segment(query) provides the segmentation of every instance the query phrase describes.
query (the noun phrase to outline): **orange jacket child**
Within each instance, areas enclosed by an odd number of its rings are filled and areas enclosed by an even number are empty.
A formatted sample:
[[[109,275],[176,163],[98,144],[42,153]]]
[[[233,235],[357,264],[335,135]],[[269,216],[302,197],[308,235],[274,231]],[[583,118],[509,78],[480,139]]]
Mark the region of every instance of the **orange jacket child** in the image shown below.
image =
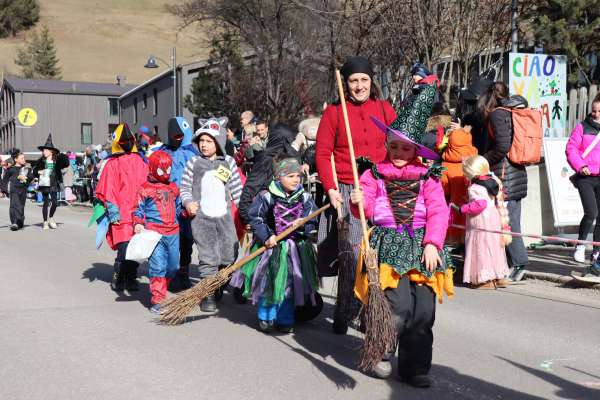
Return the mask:
[[[478,154],[477,149],[472,145],[471,126],[468,125],[463,128],[454,130],[449,133],[448,145],[442,155],[443,165],[446,169],[443,173],[441,181],[447,201],[460,205],[465,203],[467,199],[467,190],[468,184],[464,177],[462,167],[462,161],[467,158]],[[446,239],[447,244],[453,246],[464,244],[464,239],[465,233],[463,229],[449,227]],[[451,209],[452,215],[452,220],[454,224],[465,225],[465,217]]]

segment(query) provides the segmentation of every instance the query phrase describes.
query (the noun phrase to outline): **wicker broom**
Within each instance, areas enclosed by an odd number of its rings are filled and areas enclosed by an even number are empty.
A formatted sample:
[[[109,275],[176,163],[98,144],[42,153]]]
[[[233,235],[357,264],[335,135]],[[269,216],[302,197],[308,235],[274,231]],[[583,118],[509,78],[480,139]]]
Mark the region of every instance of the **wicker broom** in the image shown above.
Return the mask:
[[[228,267],[221,270],[218,273],[211,277],[203,279],[193,287],[182,292],[178,295],[165,300],[161,305],[161,314],[158,320],[159,324],[174,325],[183,323],[193,308],[223,285],[227,283],[233,273],[247,263],[264,252],[267,248],[263,246],[252,253],[236,262]],[[327,204],[304,218],[300,219],[300,224],[294,228],[293,225],[275,237],[277,242],[285,238],[294,231],[319,215],[331,205]]]
[[[377,255],[374,249],[370,248],[367,226],[363,203],[358,203],[359,212],[363,237],[363,259],[365,263],[369,285],[368,296],[368,302],[364,311],[365,334],[358,369],[365,371],[371,371],[381,361],[385,353],[392,351],[395,345],[395,329],[390,306],[380,285]],[[336,77],[343,114],[348,144],[355,189],[360,191],[360,186],[349,121],[340,71],[336,69]]]

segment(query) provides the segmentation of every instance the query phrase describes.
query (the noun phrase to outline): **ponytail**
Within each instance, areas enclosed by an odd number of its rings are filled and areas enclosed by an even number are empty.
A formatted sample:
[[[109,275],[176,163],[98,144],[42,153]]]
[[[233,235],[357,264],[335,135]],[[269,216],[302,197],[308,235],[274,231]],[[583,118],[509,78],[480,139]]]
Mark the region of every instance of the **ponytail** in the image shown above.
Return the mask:
[[[506,231],[510,231],[511,229],[509,223],[509,213],[506,205],[502,181],[494,175],[493,178],[495,180],[499,187],[498,193],[495,198],[495,202],[500,218],[501,230]],[[501,242],[504,246],[508,246],[512,241],[512,235],[508,234],[503,234],[501,237]]]
[[[498,81],[489,86],[487,91],[478,101],[477,107],[483,121],[487,122],[489,116],[494,109],[500,106],[502,100],[509,98],[509,91],[507,86],[502,82]]]

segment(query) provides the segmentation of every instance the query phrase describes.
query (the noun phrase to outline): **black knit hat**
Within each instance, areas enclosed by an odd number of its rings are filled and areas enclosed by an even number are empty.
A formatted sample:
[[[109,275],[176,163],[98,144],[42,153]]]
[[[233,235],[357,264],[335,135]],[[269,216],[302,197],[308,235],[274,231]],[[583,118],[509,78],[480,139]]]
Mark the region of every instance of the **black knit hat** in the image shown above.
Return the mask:
[[[367,75],[372,78],[374,74],[373,68],[370,62],[367,58],[360,56],[354,56],[347,59],[340,71],[345,81],[348,80],[349,76],[355,73],[363,73]]]
[[[430,75],[431,75],[431,73],[427,68],[426,66],[420,63],[414,63],[411,69],[411,75],[416,75],[422,77],[420,78],[425,78]]]

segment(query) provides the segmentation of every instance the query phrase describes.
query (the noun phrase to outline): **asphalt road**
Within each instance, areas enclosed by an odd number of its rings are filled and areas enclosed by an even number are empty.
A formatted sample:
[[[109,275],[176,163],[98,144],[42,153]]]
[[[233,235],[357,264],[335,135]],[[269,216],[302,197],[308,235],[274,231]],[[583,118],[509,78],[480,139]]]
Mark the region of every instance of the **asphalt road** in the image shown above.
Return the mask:
[[[392,379],[381,382],[355,370],[360,337],[356,332],[342,337],[330,333],[334,284],[326,281],[322,292],[327,303],[323,313],[314,321],[298,326],[295,335],[266,335],[256,331],[256,319],[253,306],[236,304],[226,295],[216,316],[198,314],[192,322],[176,327],[157,326],[148,311],[147,278],[142,278],[141,291],[133,295],[118,295],[108,289],[114,255],[108,248],[94,249],[94,230],[86,227],[90,210],[61,207],[56,214],[59,230],[41,231],[41,209],[37,205],[27,204],[27,229],[17,232],[8,231],[8,201],[0,199],[0,399],[242,399],[600,399],[600,295],[594,290],[563,288],[545,282],[527,281],[499,291],[477,291],[458,287],[455,297],[438,306],[432,372],[436,385],[429,390],[418,390]]]

